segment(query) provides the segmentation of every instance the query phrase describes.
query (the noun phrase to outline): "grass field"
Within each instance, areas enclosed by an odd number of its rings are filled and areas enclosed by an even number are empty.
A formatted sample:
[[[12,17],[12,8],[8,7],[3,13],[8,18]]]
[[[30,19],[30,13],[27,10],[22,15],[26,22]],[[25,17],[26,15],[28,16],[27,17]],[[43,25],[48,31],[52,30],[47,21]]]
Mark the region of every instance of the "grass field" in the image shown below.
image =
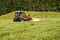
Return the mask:
[[[21,22],[13,22],[14,13],[16,12],[11,12],[11,13],[0,16],[0,40],[60,40],[60,12],[36,12],[30,11],[26,11],[26,14],[30,14],[31,16],[35,18],[38,18],[42,21],[36,22],[31,21]]]

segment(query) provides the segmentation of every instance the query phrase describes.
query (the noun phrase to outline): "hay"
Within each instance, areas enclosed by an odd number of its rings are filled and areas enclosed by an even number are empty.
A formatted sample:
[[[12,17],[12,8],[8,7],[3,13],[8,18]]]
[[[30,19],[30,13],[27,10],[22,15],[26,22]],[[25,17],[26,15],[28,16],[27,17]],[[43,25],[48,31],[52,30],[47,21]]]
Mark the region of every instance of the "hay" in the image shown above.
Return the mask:
[[[40,19],[38,18],[32,18],[32,21],[40,21]]]

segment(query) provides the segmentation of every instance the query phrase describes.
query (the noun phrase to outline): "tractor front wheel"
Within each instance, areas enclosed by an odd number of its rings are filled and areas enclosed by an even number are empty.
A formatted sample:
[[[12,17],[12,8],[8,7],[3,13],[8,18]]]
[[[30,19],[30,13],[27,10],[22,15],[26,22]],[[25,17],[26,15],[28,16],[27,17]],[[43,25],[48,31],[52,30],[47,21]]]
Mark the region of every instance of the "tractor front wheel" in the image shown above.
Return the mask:
[[[14,22],[23,21],[19,18],[14,18],[13,22],[14,20]]]

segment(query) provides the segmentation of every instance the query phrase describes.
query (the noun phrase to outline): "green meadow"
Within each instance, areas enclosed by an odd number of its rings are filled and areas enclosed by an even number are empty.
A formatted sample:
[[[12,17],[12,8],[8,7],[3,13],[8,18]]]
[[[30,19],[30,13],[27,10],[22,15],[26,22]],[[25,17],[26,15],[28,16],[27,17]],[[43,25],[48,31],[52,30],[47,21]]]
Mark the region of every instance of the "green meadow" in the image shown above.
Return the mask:
[[[0,16],[0,40],[60,40],[60,12],[38,12],[34,11],[36,12],[32,11],[25,11],[26,14],[31,14],[29,15],[33,18],[38,18],[41,20],[38,22],[31,21],[19,22],[13,22],[14,14],[16,12],[13,12]]]

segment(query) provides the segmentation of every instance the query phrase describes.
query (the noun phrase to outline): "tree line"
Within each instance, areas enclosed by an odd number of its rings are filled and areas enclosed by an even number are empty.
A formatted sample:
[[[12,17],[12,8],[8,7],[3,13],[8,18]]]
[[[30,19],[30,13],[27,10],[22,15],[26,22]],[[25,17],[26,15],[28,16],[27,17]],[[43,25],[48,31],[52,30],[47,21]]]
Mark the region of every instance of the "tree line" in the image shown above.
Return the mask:
[[[60,0],[0,0],[0,15],[8,13],[12,11],[15,11],[19,9],[19,10],[30,11],[60,11]]]

